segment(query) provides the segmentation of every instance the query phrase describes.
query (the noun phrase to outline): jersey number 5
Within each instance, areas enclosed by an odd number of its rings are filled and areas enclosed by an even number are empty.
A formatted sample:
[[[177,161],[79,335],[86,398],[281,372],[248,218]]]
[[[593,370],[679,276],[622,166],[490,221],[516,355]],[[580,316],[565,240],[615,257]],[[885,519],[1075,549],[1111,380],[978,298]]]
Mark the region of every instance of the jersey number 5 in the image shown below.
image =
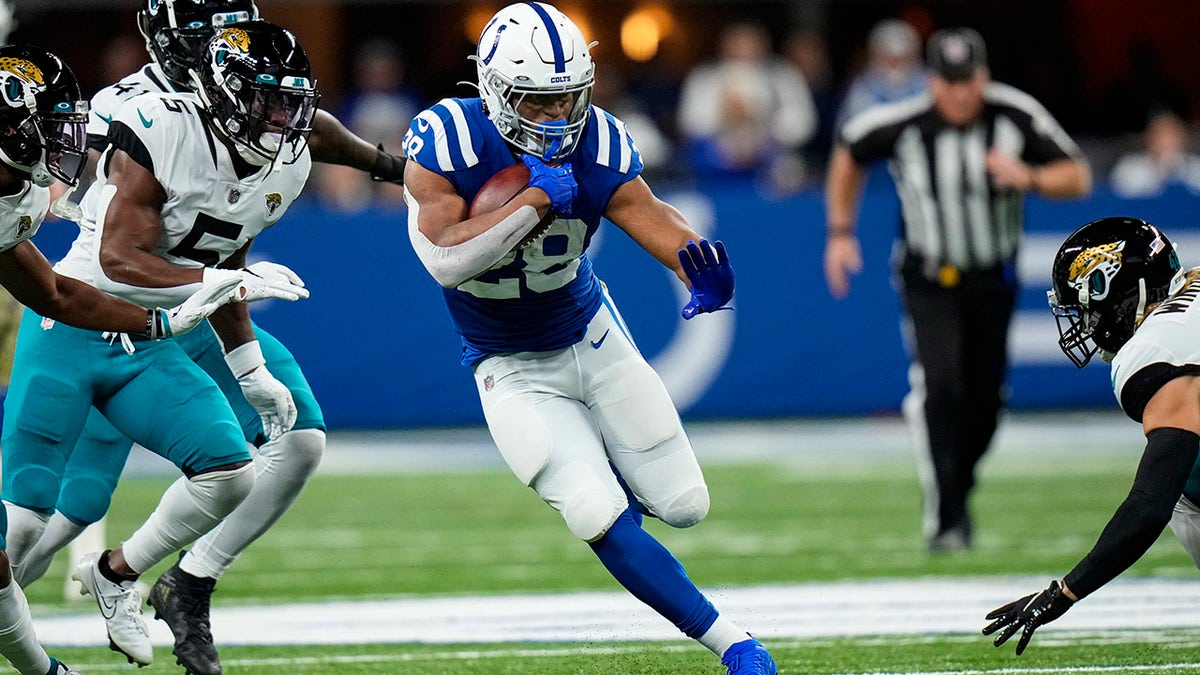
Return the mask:
[[[208,267],[216,266],[221,260],[220,251],[202,248],[198,246],[205,235],[236,242],[244,227],[239,224],[221,220],[203,213],[198,213],[192,228],[180,241],[177,245],[169,250],[168,254],[196,261]]]

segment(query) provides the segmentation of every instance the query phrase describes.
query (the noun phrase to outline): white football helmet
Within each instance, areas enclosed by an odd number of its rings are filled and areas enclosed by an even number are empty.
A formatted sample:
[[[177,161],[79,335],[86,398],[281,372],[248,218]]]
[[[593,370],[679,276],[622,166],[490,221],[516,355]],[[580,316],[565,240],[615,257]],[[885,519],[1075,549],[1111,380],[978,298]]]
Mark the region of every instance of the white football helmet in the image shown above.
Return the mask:
[[[579,142],[590,111],[591,93],[594,81],[594,65],[589,53],[592,44],[587,43],[578,27],[564,14],[553,6],[538,2],[524,2],[506,7],[495,14],[482,32],[477,53],[470,58],[477,63],[478,87],[490,120],[511,144],[546,161],[561,158],[570,154]],[[574,99],[565,121],[542,123],[524,119],[516,109],[527,96],[574,94]]]

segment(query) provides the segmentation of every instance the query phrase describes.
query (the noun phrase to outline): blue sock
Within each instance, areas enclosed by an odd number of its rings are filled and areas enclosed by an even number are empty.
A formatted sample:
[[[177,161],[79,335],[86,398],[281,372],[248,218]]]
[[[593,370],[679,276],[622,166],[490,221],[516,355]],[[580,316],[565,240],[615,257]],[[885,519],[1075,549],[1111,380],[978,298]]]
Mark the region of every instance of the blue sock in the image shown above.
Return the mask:
[[[688,637],[696,639],[703,635],[716,620],[719,613],[688,577],[680,562],[654,538],[637,524],[630,510],[625,510],[602,539],[590,544],[593,550],[615,579],[633,595],[673,623]]]

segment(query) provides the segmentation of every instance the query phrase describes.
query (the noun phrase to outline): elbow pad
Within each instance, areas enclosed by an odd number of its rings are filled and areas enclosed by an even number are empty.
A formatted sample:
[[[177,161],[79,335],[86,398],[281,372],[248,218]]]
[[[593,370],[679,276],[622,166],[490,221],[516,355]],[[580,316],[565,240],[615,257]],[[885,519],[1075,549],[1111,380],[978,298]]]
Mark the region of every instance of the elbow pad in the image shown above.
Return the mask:
[[[415,200],[409,200],[410,208],[408,223],[409,237],[414,250],[421,262],[438,283],[445,288],[454,288],[486,271],[508,254],[537,226],[540,220],[536,209],[526,204],[491,228],[464,242],[451,246],[444,247],[436,245],[420,232],[418,225],[419,210],[415,205]]]

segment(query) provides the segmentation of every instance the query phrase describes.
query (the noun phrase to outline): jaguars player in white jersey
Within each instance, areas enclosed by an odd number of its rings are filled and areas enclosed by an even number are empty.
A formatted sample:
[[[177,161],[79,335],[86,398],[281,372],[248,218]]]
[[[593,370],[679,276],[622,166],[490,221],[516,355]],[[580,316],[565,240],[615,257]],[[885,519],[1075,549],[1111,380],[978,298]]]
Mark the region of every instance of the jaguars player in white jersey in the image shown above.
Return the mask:
[[[573,534],[589,544],[606,568],[627,590],[719,656],[732,675],[775,674],[776,665],[764,646],[720,614],[687,576],[677,559],[640,526],[643,513],[676,527],[690,527],[706,516],[709,506],[708,488],[676,411],[659,377],[642,357],[585,252],[603,217],[609,219],[693,289],[684,317],[720,309],[733,297],[733,272],[723,246],[702,241],[677,210],[656,198],[640,175],[642,161],[622,121],[589,103],[594,73],[588,45],[575,23],[549,4],[528,2],[501,9],[484,28],[476,56],[480,98],[444,100],[416,116],[405,139],[409,237],[419,258],[440,285],[463,344],[463,363],[472,369],[493,440],[516,476],[560,514]],[[530,187],[494,211],[464,220],[468,205],[488,178],[519,160],[530,168]],[[523,241],[552,212],[554,222],[528,246]]]
[[[63,273],[130,299],[170,298],[204,278],[255,274],[300,283],[289,269],[263,262],[240,271],[253,238],[281,218],[303,188],[311,163],[304,142],[318,99],[306,55],[288,31],[262,21],[221,30],[210,44],[207,70],[199,74],[203,94],[142,95],[132,99],[114,115],[98,179],[84,198],[80,235],[58,268]],[[11,394],[21,400],[21,412],[32,421],[53,413],[75,421],[69,432],[48,435],[38,425],[22,424],[4,435],[5,486],[15,503],[26,496],[22,470],[44,482],[60,473],[93,404],[123,435],[169,458],[185,472],[144,526],[114,550],[85,558],[75,574],[102,607],[113,646],[139,665],[152,662],[152,651],[133,582],[138,574],[210,529],[250,494],[255,482],[243,429],[251,419],[264,442],[292,434],[305,440],[286,449],[316,459],[323,444],[323,420],[297,367],[291,391],[272,374],[243,304],[216,311],[209,321],[219,339],[210,350],[205,332],[191,342],[122,349],[84,332],[25,329],[17,352]],[[62,355],[52,367],[31,363],[28,355],[49,351]],[[219,672],[219,665],[198,669],[186,664],[192,672]],[[37,508],[52,509],[56,490]],[[174,396],[149,389],[168,384]],[[270,460],[257,471],[271,474]],[[138,420],[124,418],[136,410]]]
[[[57,180],[70,187],[76,184],[84,164],[84,129],[87,107],[73,73],[57,56],[36,47],[8,45],[0,48],[0,283],[41,319],[41,330],[66,330],[55,321],[91,331],[110,330],[150,340],[188,331],[223,302],[238,298],[240,279],[234,275],[217,283],[202,284],[199,291],[171,310],[147,309],[106,294],[74,278],[57,273],[29,239],[38,231],[50,203],[50,185]],[[10,571],[5,538],[7,526],[6,512],[0,506],[0,652],[22,675],[65,675],[74,672],[50,656],[38,645],[25,597]],[[37,418],[25,419],[18,393],[6,399],[5,427],[28,425],[52,436],[70,424],[69,417],[57,418],[52,410]],[[20,474],[20,466],[5,464],[4,480],[10,481]],[[50,351],[30,357],[52,361],[59,356]],[[23,476],[36,481],[37,473]]]
[[[77,193],[82,194],[94,175],[95,162],[107,144],[107,129],[115,112],[130,98],[143,93],[179,93],[193,91],[194,85],[189,72],[200,64],[204,50],[214,30],[261,18],[254,0],[144,0],[137,16],[138,29],[145,40],[150,62],[127,76],[97,92],[91,99],[87,127],[87,139],[90,162]],[[377,181],[401,181],[405,159],[369,143],[349,131],[330,113],[319,109],[314,118],[308,145],[314,161],[350,166],[368,172]]]
[[[222,528],[222,540],[206,536],[182,562],[163,577],[163,583],[180,586],[169,596],[158,591],[149,598],[180,640],[181,660],[197,669],[220,662],[207,628],[207,599],[221,573],[290,506],[318,463],[324,444],[311,432],[286,437],[266,446],[256,416],[242,415],[247,439],[264,447],[258,456],[259,464],[274,467],[260,483],[259,508],[252,509],[256,496]],[[145,0],[137,18],[152,62],[93,96],[88,123],[89,168],[92,175],[101,151],[108,145],[108,127],[117,110],[132,97],[146,93],[166,94],[193,91],[196,85],[189,73],[203,66],[208,42],[214,31],[258,19],[259,13],[252,0]],[[106,513],[131,443],[93,410],[62,478],[57,503],[51,514],[41,510],[14,508],[14,574],[23,586],[35,582],[49,567],[55,554]],[[404,160],[370,144],[345,129],[331,114],[317,109],[308,143],[312,160],[350,166],[368,171],[375,180],[400,181]],[[261,327],[257,330],[270,370],[291,388],[308,390],[291,354]],[[204,326],[202,342],[189,349],[210,372],[226,370],[215,335]],[[314,402],[301,402],[301,429],[322,427]],[[24,503],[44,504],[51,485],[37,487],[42,494],[24,496]],[[231,382],[221,383],[234,400],[242,395]],[[286,451],[292,442],[303,443],[303,451]],[[200,610],[187,612],[180,609],[183,604]],[[165,597],[174,597],[178,602],[162,602]],[[266,491],[275,479],[279,485]]]
[[[1053,620],[1129,568],[1148,551],[1168,524],[1196,565],[1200,567],[1200,307],[1200,268],[1182,271],[1174,245],[1158,227],[1137,218],[1109,217],[1088,223],[1069,236],[1058,251],[1053,264],[1050,303],[1060,327],[1060,345],[1071,361],[1081,368],[1098,352],[1111,363],[1113,391],[1127,417],[1142,424],[1147,442],[1130,492],[1103,530],[1092,550],[1061,580],[1052,581],[1045,590],[1022,597],[989,613],[984,635],[996,634],[996,647],[1020,631],[1016,652],[1022,654],[1036,629]],[[1065,467],[1062,479],[1069,480],[1070,467]]]

